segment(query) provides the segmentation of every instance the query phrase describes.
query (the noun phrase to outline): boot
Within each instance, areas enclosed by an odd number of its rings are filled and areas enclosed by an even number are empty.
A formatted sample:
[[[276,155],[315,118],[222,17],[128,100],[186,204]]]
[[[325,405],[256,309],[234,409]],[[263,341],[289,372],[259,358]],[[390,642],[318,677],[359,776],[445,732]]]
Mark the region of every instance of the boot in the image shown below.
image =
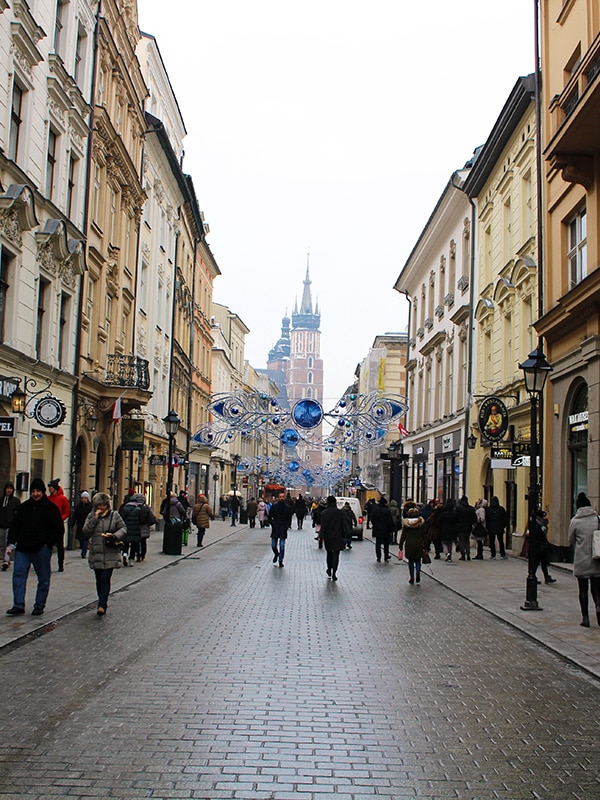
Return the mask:
[[[580,626],[585,627],[590,627],[590,623],[589,616],[585,615],[584,617],[583,615],[582,621],[580,624]]]

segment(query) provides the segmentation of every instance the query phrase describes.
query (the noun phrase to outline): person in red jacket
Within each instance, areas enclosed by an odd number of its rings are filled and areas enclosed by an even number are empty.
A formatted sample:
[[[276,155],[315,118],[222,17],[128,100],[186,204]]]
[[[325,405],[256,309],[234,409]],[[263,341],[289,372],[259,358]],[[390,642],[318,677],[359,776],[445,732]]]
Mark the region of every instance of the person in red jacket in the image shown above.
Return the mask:
[[[60,480],[58,478],[48,482],[49,500],[59,509],[63,523],[70,518],[70,504],[60,484]],[[65,550],[64,543],[64,533],[57,542],[58,568],[58,572],[64,572],[64,567]]]

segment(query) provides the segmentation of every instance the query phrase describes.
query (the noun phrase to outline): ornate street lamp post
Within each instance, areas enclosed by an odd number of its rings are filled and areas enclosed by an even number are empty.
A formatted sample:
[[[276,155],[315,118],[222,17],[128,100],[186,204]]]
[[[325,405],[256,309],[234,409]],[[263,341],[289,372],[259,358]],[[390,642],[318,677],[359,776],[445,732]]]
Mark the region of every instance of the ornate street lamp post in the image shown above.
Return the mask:
[[[232,457],[233,467],[233,496],[234,504],[232,510],[232,520],[231,525],[234,526],[236,525],[236,511],[235,506],[237,486],[237,472],[241,459],[240,455],[235,455]]]
[[[181,554],[182,538],[182,531],[181,524],[177,525],[172,522],[169,511],[170,507],[170,500],[173,484],[173,451],[174,439],[178,431],[181,420],[175,411],[171,410],[163,420],[168,438],[168,465],[166,495],[165,510],[165,517],[163,539],[163,554],[176,555]]]
[[[523,363],[519,364],[519,368],[523,370],[526,389],[530,396],[531,415],[530,420],[530,482],[528,496],[528,523],[529,537],[528,572],[526,590],[526,600],[520,609],[524,610],[540,610],[537,599],[537,579],[535,574],[538,564],[540,544],[536,521],[536,515],[540,498],[540,489],[538,478],[538,401],[543,392],[549,372],[553,369],[544,356],[542,345],[540,341],[536,350],[531,352],[528,357]]]

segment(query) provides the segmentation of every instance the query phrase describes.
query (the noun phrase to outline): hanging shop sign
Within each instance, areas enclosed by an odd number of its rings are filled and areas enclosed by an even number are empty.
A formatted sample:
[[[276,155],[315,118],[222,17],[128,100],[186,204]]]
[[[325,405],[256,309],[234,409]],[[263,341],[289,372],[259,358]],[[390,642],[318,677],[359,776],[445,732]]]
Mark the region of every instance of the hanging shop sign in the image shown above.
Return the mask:
[[[0,438],[13,438],[15,434],[15,417],[0,417]]]
[[[66,416],[67,410],[65,404],[59,399],[53,396],[49,396],[41,399],[36,403],[33,414],[36,421],[42,426],[48,428],[54,428],[62,424]]]
[[[133,419],[121,418],[122,430],[122,449],[129,451],[144,451],[144,419]]]
[[[488,396],[482,402],[478,414],[478,425],[482,435],[486,439],[490,442],[495,443],[503,440],[508,429],[509,417],[507,409],[503,401],[498,396]]]
[[[491,450],[491,455],[490,464],[492,469],[511,469],[513,465],[512,462],[512,449],[510,448],[493,447]]]

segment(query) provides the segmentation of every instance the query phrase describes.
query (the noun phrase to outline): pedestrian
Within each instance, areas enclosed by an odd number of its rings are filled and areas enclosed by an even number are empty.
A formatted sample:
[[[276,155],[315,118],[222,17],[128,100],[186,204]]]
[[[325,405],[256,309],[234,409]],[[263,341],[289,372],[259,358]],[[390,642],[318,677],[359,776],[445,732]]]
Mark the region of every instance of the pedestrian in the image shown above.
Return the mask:
[[[449,497],[442,507],[437,522],[439,529],[439,537],[441,542],[443,553],[445,554],[447,563],[452,561],[452,550],[457,538],[457,516],[454,501]]]
[[[210,525],[210,520],[214,519],[214,514],[213,510],[209,504],[207,498],[204,494],[198,494],[197,501],[192,510],[191,519],[194,524],[197,528],[197,547],[203,547],[203,540],[206,530]]]
[[[477,550],[474,559],[477,560],[483,560],[483,553],[484,543],[487,536],[486,517],[486,510],[488,506],[488,501],[483,498],[478,500],[475,507],[476,521],[474,526],[472,535],[476,543]]]
[[[292,522],[292,509],[286,501],[286,494],[282,491],[278,497],[278,502],[273,504],[269,512],[269,522],[271,526],[271,546],[273,553],[273,564],[279,563],[279,567],[283,567],[287,534]]]
[[[58,509],[64,524],[69,518],[71,513],[70,504],[64,493],[63,489],[60,485],[60,479],[56,478],[48,482],[48,495],[49,499]],[[65,552],[64,541],[64,531],[63,535],[57,543],[58,571],[63,573],[64,569]]]
[[[189,539],[191,510],[192,508],[188,498],[188,492],[185,490],[180,490],[178,497],[179,501],[183,507],[185,512],[182,518],[182,545],[187,546]]]
[[[326,505],[321,518],[321,534],[327,554],[327,574],[333,581],[337,581],[337,572],[339,564],[339,555],[344,546],[344,540],[351,535],[350,518],[345,514],[343,509],[338,508],[335,496],[329,495],[326,501]]]
[[[548,529],[548,522],[547,513],[542,509],[537,509],[535,513],[533,535],[528,534],[528,545],[531,551],[528,561],[531,568],[530,575],[536,576],[537,569],[540,565],[541,567],[545,583],[550,584],[555,583],[556,579],[550,576],[548,568],[549,564],[550,544],[547,537]],[[542,583],[538,579],[537,583]]]
[[[46,495],[46,486],[40,478],[34,478],[30,485],[30,498],[22,503],[16,510],[7,534],[8,544],[13,551],[14,565],[12,582],[13,594],[13,605],[6,613],[11,616],[24,614],[26,587],[30,567],[33,565],[38,581],[32,616],[38,616],[44,613],[50,586],[52,549],[64,536],[64,523],[57,507]]]
[[[121,551],[119,545],[123,540],[127,531],[126,525],[120,514],[116,511],[111,510],[110,499],[106,493],[98,492],[92,498],[93,511],[89,514],[84,525],[84,532],[89,538],[88,561],[90,568],[94,571],[98,601],[97,606],[97,616],[102,617],[106,614],[111,587],[111,582],[113,570],[121,566]]]
[[[167,503],[167,498],[164,499],[161,505],[161,513],[165,520],[175,519],[183,524],[184,519],[186,516],[186,510],[177,497],[174,492],[171,492]]]
[[[389,509],[393,519],[394,527],[392,542],[395,544],[398,542],[397,535],[402,526],[402,522],[403,514],[401,511],[397,501],[393,498],[389,503]]]
[[[402,509],[402,519],[408,518],[408,511],[411,509],[415,509],[419,510],[418,504],[412,499],[407,499],[404,503]],[[391,508],[391,501],[390,506]]]
[[[486,511],[486,525],[488,536],[491,560],[496,558],[496,548],[495,543],[498,538],[500,554],[501,558],[506,559],[504,536],[508,523],[508,515],[505,508],[500,504],[497,496],[493,496]]]
[[[260,528],[264,528],[266,524],[267,520],[268,512],[267,505],[263,498],[258,503],[258,516]]]
[[[229,501],[226,495],[221,495],[219,502],[219,513],[223,522],[225,521],[229,513]]]
[[[297,529],[302,531],[303,525],[303,521],[306,516],[308,512],[307,504],[303,496],[298,496],[298,497],[294,505],[294,513],[296,517],[297,523]]]
[[[429,543],[433,544],[435,554],[434,559],[439,560],[443,551],[442,545],[440,537],[439,519],[442,509],[442,504],[440,500],[436,498],[432,498],[427,504],[421,516],[425,519],[426,531]]]
[[[593,557],[593,540],[594,532],[600,528],[598,516],[586,494],[582,492],[577,495],[576,504],[577,511],[570,522],[568,536],[570,545],[574,546],[574,554],[573,571],[578,582],[579,600],[582,617],[581,627],[590,627],[588,607],[590,589],[595,607],[598,625],[600,625],[600,559]]]
[[[469,504],[467,496],[463,495],[457,502],[455,508],[457,519],[457,529],[460,554],[460,561],[471,560],[470,551],[470,539],[477,519],[474,507]]]
[[[14,495],[15,489],[14,484],[10,481],[5,483],[2,499],[0,503],[0,547],[3,557],[2,570],[5,571],[10,567],[10,552],[7,548],[7,535],[8,529],[16,511],[20,504],[20,500]]]
[[[246,510],[248,518],[249,525],[250,529],[255,528],[256,522],[256,518],[258,511],[258,504],[255,497],[251,496],[246,505]]]
[[[375,499],[372,497],[367,500],[365,507],[365,514],[367,522],[366,528],[371,529],[371,512],[376,503]]]
[[[236,525],[238,516],[241,506],[241,501],[239,496],[234,492],[233,496],[231,497],[229,505],[231,513],[231,519],[232,517],[231,525],[234,526]]]
[[[135,493],[122,509],[120,515],[126,526],[126,531],[123,539],[124,545],[122,558],[124,566],[133,566],[135,562],[142,562],[142,542],[144,534],[146,540],[149,536],[149,530],[151,525],[156,523],[156,518],[146,502],[144,495],[140,493]]]
[[[140,494],[142,504],[141,537],[139,553],[140,557],[139,560],[143,562],[147,554],[147,546],[150,535],[151,528],[157,524],[157,519],[153,511],[148,505],[144,495]]]
[[[423,553],[428,549],[427,537],[425,527],[425,521],[416,507],[412,507],[407,510],[407,515],[403,520],[402,529],[399,546],[408,562],[409,568],[409,584],[420,583],[420,577]]]
[[[390,510],[385,497],[381,496],[378,503],[373,506],[370,513],[371,523],[375,540],[376,559],[380,563],[383,552],[384,562],[390,561],[389,547],[394,530],[394,524]]]
[[[348,526],[345,527],[344,547],[341,549],[352,549],[352,529],[358,525],[356,516],[348,501],[346,501],[342,509],[348,520]]]
[[[314,538],[318,541],[319,550],[323,548],[323,540],[320,533],[321,527],[322,515],[326,507],[326,502],[324,498],[321,498],[311,512],[312,521],[312,525],[315,529],[316,535]]]
[[[83,527],[88,515],[92,509],[91,498],[90,493],[85,490],[81,492],[79,502],[74,507],[70,519],[71,526],[75,531],[75,539],[79,542],[81,558],[85,558],[87,554],[88,543],[87,538],[83,532]]]

